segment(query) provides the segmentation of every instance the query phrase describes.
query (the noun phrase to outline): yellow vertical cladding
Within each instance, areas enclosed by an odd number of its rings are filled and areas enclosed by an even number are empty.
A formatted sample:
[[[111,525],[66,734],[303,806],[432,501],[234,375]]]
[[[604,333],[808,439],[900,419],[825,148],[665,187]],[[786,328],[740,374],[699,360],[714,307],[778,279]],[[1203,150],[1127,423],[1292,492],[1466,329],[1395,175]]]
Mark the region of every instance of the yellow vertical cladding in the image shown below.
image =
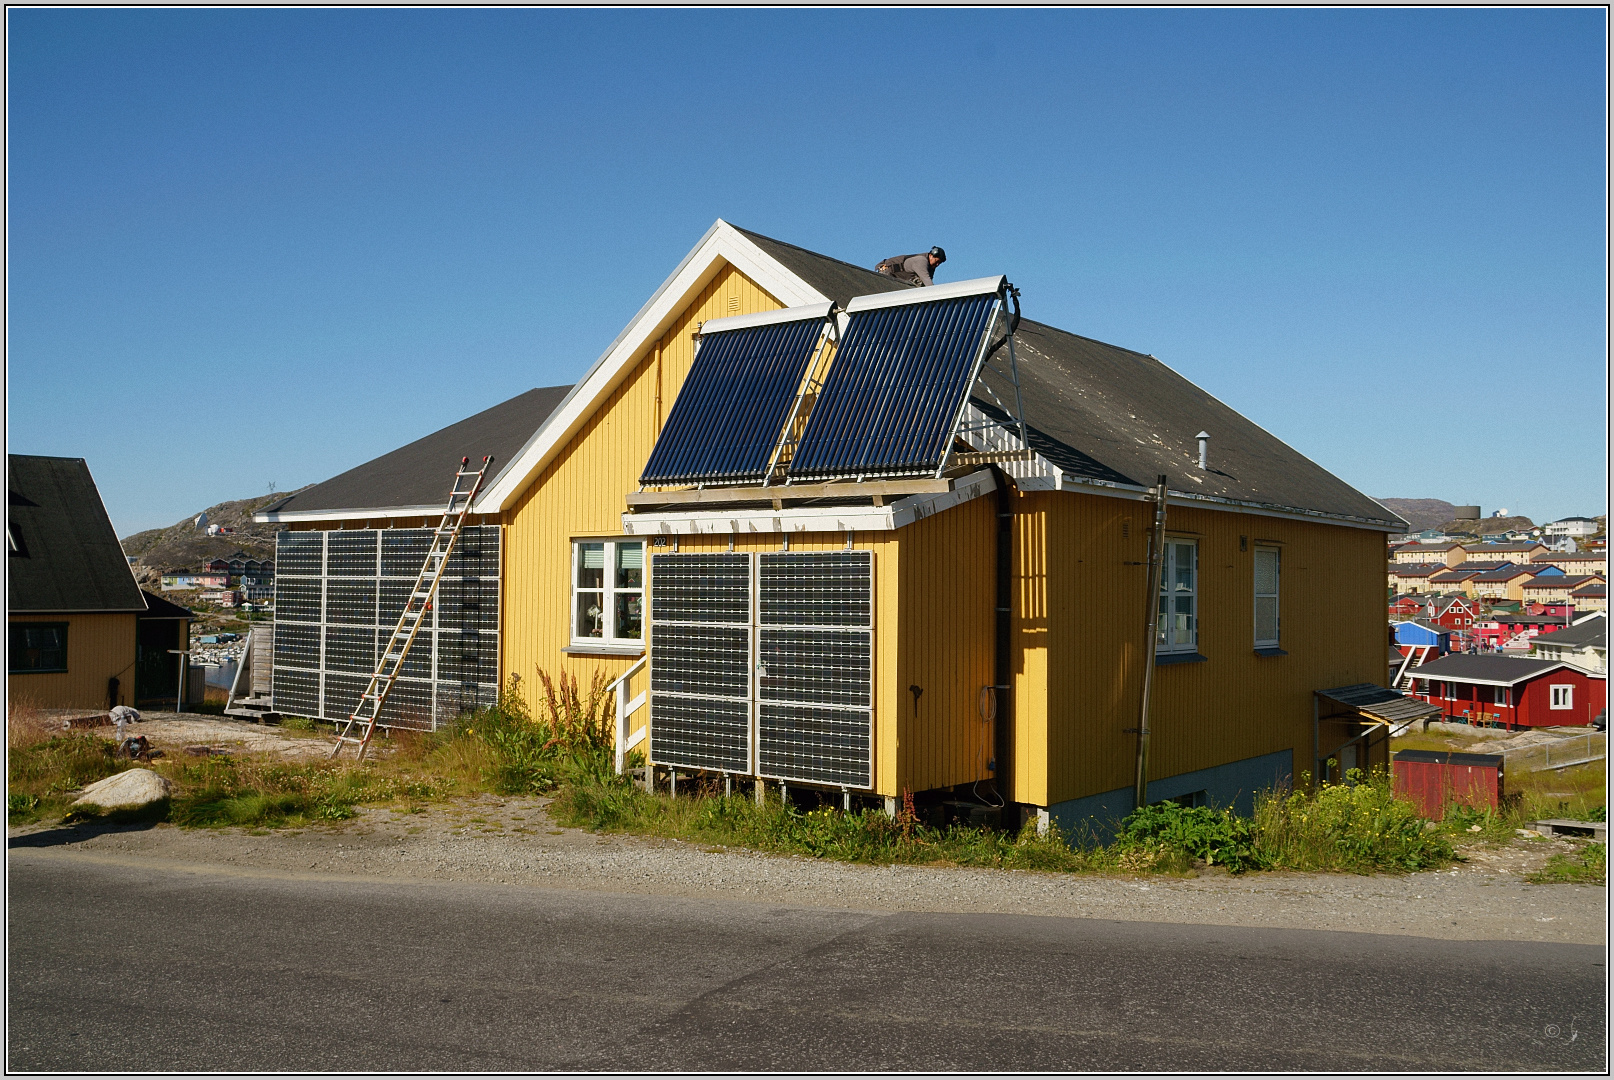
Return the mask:
[[[1308,769],[1312,738],[1312,690],[1385,679],[1385,637],[1382,606],[1383,538],[1376,531],[1173,505],[1168,512],[1167,533],[1199,542],[1199,651],[1207,661],[1157,666],[1152,694],[1150,778],[1157,779],[1292,748],[1296,772]],[[1046,805],[1132,785],[1137,737],[1121,729],[1137,726],[1145,627],[1149,506],[1144,503],[1069,492],[1042,497],[1048,509],[1047,617],[1057,649],[1047,675],[1047,790],[1025,792],[1026,801]],[[1259,656],[1254,649],[1253,559],[1257,546],[1275,546],[1280,552],[1280,656]]]
[[[899,748],[895,786],[916,791],[952,786],[992,777],[987,765],[993,756],[993,726],[982,713],[982,692],[993,685],[996,587],[996,502],[993,496],[978,498],[898,530],[890,547],[901,549],[897,576],[900,599],[895,631],[898,653],[895,691]]]
[[[120,698],[124,704],[132,703],[135,692],[136,617],[135,613],[8,614],[9,624],[29,622],[67,623],[67,672],[30,673],[11,672],[7,682],[7,701],[13,707],[28,705],[43,708],[105,709],[109,677],[120,679]]]
[[[639,489],[638,476],[694,359],[694,333],[699,323],[712,318],[778,309],[783,305],[736,270],[725,267],[656,342],[648,343],[632,370],[506,513],[501,679],[517,673],[529,685],[540,669],[552,675],[568,671],[586,686],[597,670],[612,679],[636,661],[633,657],[562,653],[569,644],[570,542],[578,536],[620,536],[626,494]]]

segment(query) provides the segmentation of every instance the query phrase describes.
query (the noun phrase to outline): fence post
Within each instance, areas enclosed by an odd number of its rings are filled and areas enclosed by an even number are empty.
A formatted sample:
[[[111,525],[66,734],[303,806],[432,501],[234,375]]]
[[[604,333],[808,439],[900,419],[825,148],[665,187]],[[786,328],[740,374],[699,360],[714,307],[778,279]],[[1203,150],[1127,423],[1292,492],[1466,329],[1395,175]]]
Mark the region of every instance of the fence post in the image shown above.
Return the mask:
[[[624,680],[618,680],[615,691],[616,730],[615,751],[615,772],[618,776],[623,773],[625,762],[624,748],[626,739],[626,715],[625,708],[626,704]]]

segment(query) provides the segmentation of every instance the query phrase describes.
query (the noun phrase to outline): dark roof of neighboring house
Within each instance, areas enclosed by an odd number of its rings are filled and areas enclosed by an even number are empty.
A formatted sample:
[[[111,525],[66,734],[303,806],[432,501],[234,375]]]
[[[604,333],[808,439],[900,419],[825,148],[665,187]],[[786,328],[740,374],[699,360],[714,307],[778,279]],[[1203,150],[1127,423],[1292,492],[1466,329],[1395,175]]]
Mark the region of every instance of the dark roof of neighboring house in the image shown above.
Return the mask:
[[[1538,571],[1529,568],[1510,565],[1504,567],[1477,573],[1472,580],[1479,582],[1505,581],[1514,579],[1521,576],[1535,577]]]
[[[531,390],[297,493],[258,513],[302,513],[312,511],[373,510],[446,505],[453,469],[462,457],[469,457],[474,465],[490,453],[495,458],[484,486],[490,486],[499,472],[513,463],[525,445],[571,389],[568,385]]]
[[[1457,567],[1445,570],[1444,572],[1437,572],[1431,576],[1431,581],[1439,580],[1445,582],[1461,581],[1481,576],[1484,572],[1477,569]]]
[[[1400,545],[1395,549],[1398,554],[1402,552],[1447,551],[1454,547],[1462,546],[1454,541],[1447,543],[1412,543]]]
[[[1596,561],[1605,560],[1607,556],[1605,551],[1586,551],[1569,553],[1559,552],[1546,552],[1535,555],[1532,560],[1540,562],[1575,561]]]
[[[1417,678],[1433,678],[1456,681],[1476,681],[1511,685],[1543,673],[1561,665],[1559,661],[1477,653],[1473,654],[1453,653],[1422,665],[1416,671]]]
[[[191,619],[195,617],[194,613],[189,609],[173,603],[157,595],[145,590],[141,590],[147,605],[147,611],[139,617],[143,619]]]
[[[1028,432],[1033,448],[1072,478],[1147,487],[1163,472],[1172,491],[1315,513],[1404,528],[1406,522],[1152,357],[1024,319],[1013,341]],[[842,304],[854,296],[913,287],[869,270],[741,229],[753,242],[822,294]],[[1197,432],[1209,431],[1209,471],[1197,469]],[[977,399],[985,412],[1002,418],[990,402]]]
[[[1591,575],[1542,575],[1529,582],[1525,582],[1525,588],[1538,587],[1562,588],[1566,587],[1574,588],[1589,582],[1597,582],[1599,579]]]
[[[1582,586],[1574,591],[1571,595],[1574,597],[1595,597],[1607,595],[1607,587],[1605,583],[1598,582],[1591,584]]]
[[[1411,577],[1426,576],[1446,571],[1451,569],[1442,563],[1432,564],[1390,564],[1389,573]]]
[[[1607,648],[1607,618],[1588,619],[1586,622],[1569,626],[1562,630],[1537,638],[1535,644],[1542,645],[1577,647],[1590,645]]]
[[[14,551],[8,551],[8,612],[144,612],[147,607],[84,459],[8,454],[8,532],[12,533]]]
[[[1464,550],[1470,554],[1482,554],[1516,552],[1531,550],[1542,545],[1535,542],[1528,543],[1500,544],[1489,543],[1464,546]]]

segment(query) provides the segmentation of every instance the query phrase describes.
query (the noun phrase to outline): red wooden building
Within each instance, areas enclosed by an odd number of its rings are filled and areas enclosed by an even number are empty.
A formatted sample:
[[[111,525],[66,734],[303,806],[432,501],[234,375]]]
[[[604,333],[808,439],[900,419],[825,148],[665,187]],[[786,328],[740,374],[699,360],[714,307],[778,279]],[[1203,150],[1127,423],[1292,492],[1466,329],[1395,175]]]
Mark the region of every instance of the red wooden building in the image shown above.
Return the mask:
[[[1532,727],[1588,725],[1606,706],[1606,674],[1583,671],[1562,662],[1487,654],[1453,654],[1420,665],[1412,695],[1442,708],[1447,721],[1488,726]]]

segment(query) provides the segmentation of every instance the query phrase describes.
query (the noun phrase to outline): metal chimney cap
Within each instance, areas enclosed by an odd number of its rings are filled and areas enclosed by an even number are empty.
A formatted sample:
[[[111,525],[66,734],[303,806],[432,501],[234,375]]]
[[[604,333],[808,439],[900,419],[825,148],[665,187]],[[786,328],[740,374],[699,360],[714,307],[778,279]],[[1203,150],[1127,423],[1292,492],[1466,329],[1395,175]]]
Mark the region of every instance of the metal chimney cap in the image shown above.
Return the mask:
[[[1208,432],[1202,430],[1196,435],[1196,439],[1208,439],[1210,436]]]

